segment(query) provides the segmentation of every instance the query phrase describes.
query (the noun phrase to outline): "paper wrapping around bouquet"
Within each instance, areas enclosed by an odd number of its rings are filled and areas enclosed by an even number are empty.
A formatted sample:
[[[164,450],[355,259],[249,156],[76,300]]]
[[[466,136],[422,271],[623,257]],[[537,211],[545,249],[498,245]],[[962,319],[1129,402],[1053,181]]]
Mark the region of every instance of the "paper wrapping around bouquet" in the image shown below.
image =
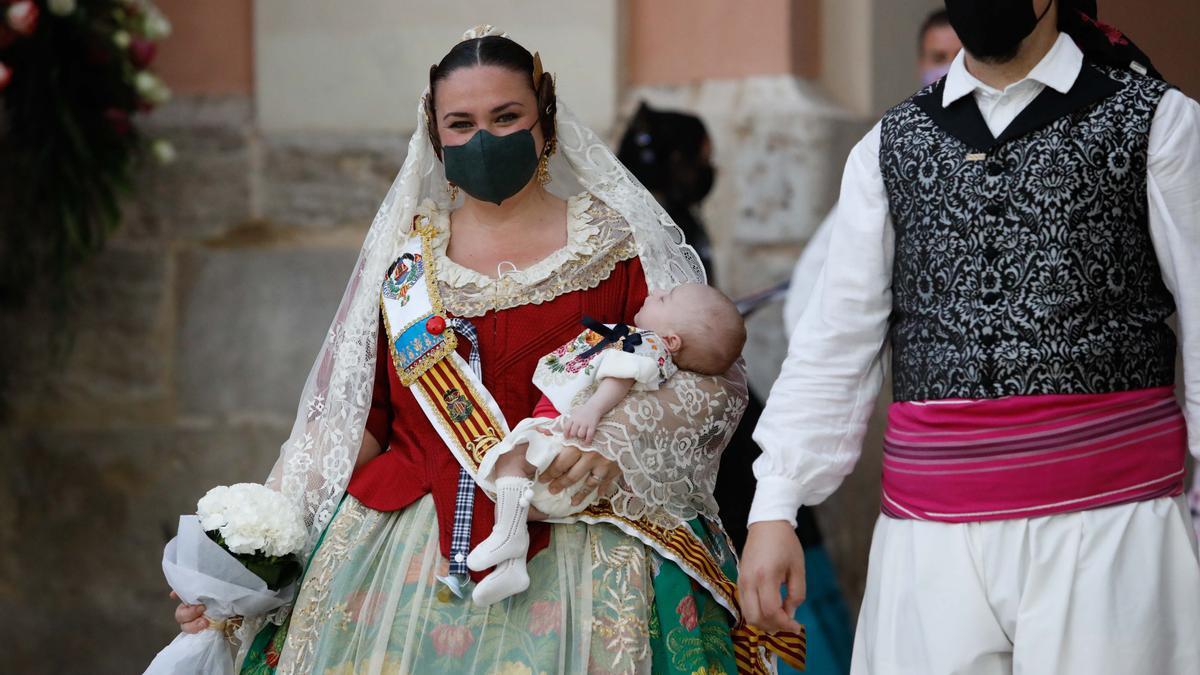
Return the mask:
[[[186,604],[205,604],[205,615],[217,620],[238,616],[259,616],[278,608],[291,600],[296,588],[295,583],[279,591],[270,591],[265,581],[242,565],[237,559],[208,536],[195,515],[180,516],[178,534],[165,547],[162,562],[163,571],[169,585]],[[196,634],[181,634],[157,655],[146,671],[145,675],[234,675],[234,665],[230,645],[223,631],[208,629]]]

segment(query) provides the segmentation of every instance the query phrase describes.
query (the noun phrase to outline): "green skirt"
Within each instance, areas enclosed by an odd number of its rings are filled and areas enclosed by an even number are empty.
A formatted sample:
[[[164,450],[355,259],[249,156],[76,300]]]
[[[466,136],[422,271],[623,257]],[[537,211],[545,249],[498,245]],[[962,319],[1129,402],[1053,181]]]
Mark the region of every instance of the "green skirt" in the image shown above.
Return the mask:
[[[476,608],[468,594],[458,599],[436,578],[447,573],[448,563],[440,556],[436,516],[430,496],[398,512],[375,512],[348,495],[328,527],[310,563],[288,624],[263,630],[255,640],[240,672],[251,675],[415,673],[534,675],[565,673],[670,673],[711,675],[736,672],[729,614],[675,565],[611,525],[554,525],[550,545],[529,562],[530,589],[488,608]]]

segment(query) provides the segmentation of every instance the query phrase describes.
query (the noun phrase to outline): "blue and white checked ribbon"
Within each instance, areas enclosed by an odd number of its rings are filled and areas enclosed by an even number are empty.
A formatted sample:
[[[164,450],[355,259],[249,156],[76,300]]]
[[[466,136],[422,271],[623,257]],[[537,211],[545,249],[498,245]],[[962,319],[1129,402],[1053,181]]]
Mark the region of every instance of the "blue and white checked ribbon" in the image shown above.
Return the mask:
[[[473,510],[476,483],[466,469],[460,469],[455,505],[450,552],[449,577],[441,579],[458,597],[462,597],[462,588],[470,574],[465,560],[470,550]],[[461,336],[467,339],[471,346],[468,362],[476,377],[482,381],[481,359],[477,331],[468,319],[452,318],[447,321],[448,326]]]

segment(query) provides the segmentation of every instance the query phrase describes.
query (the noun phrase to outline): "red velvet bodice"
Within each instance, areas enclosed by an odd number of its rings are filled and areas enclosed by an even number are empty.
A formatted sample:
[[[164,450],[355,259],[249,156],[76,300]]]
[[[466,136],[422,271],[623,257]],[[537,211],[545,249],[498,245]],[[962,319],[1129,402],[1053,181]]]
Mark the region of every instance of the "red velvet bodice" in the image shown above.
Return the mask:
[[[484,384],[497,401],[510,427],[532,414],[542,394],[531,382],[539,358],[579,335],[584,313],[606,323],[630,322],[648,294],[641,263],[635,258],[618,263],[608,278],[592,289],[566,293],[542,304],[527,304],[469,319],[478,331]],[[442,556],[449,557],[459,465],[418,405],[411,391],[402,385],[388,356],[386,336],[381,324],[375,388],[367,429],[386,450],[354,473],[347,491],[370,508],[382,511],[400,510],[431,492],[437,514]],[[494,522],[494,503],[476,488],[472,533],[472,547],[491,532]],[[542,523],[530,523],[530,557],[548,544],[550,527]],[[470,348],[467,340],[459,340],[459,351],[465,358]]]

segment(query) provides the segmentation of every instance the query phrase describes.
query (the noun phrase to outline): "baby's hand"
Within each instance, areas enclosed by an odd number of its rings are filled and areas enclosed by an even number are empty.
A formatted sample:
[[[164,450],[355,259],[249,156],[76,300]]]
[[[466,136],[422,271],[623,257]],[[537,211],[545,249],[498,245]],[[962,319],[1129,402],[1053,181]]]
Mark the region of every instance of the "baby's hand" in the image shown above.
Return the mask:
[[[593,411],[589,406],[585,405],[571,412],[564,425],[564,438],[574,438],[583,440],[589,444],[592,440],[601,415],[598,411]]]

